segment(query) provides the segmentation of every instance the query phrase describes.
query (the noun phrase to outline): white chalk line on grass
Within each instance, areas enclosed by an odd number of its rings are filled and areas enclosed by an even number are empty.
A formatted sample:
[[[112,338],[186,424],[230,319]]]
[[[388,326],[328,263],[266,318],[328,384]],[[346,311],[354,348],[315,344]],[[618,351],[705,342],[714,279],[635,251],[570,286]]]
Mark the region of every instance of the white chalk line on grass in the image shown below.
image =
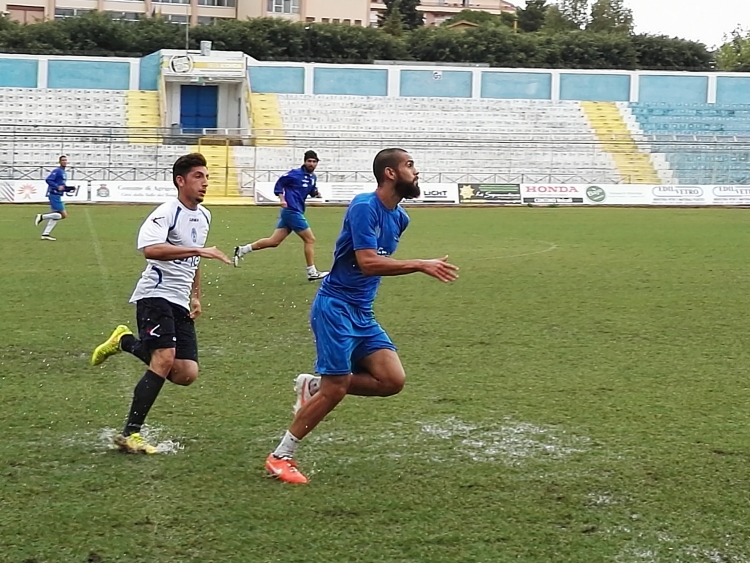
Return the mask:
[[[107,317],[114,320],[116,309],[112,289],[111,277],[105,262],[102,246],[95,227],[88,207],[84,206],[84,211],[92,241],[94,252],[98,265],[102,282],[102,287],[105,295],[104,302],[108,312]],[[185,447],[178,442],[168,438],[156,444],[157,452],[162,453],[176,453]],[[109,427],[101,430],[98,440],[99,444],[105,445],[110,449],[115,449],[112,440],[117,432]],[[149,436],[153,439],[159,439],[165,432],[163,428],[144,425],[142,432],[143,437],[148,440]],[[131,374],[119,365],[116,370],[123,376]],[[125,402],[123,408],[127,407]]]
[[[536,251],[521,253],[517,254],[505,255],[496,256],[495,259],[504,259],[537,255],[551,252],[559,248],[558,244],[552,242],[539,240],[531,240],[530,242],[540,243],[548,245],[548,247],[544,249]],[[519,239],[510,239],[513,240],[521,240]]]

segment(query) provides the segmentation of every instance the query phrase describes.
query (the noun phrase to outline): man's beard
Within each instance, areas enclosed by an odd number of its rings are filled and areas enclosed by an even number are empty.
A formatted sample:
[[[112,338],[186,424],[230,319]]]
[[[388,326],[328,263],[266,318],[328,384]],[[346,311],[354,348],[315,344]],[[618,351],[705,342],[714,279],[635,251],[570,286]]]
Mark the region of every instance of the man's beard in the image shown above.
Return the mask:
[[[416,180],[412,182],[407,182],[402,180],[398,180],[395,185],[395,191],[401,198],[406,199],[413,199],[418,198],[421,192],[418,184]]]

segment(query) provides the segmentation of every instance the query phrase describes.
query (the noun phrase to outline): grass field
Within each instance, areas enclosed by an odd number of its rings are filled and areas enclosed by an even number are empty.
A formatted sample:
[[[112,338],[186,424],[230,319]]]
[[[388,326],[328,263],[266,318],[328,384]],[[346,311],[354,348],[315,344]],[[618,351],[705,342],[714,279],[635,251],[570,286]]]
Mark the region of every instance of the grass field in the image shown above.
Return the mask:
[[[311,479],[309,486],[286,486],[264,476],[263,461],[291,419],[293,376],[310,369],[315,355],[306,316],[317,286],[306,282],[299,240],[247,257],[239,270],[204,261],[204,315],[198,324],[202,376],[192,388],[165,387],[149,417],[151,436],[172,454],[130,457],[109,450],[107,437],[121,427],[143,365],[123,353],[98,369],[88,366],[89,352],[120,322],[133,323],[134,310],[126,303],[144,262],[133,247],[137,230],[149,207],[75,207],[54,233],[58,243],[40,242],[31,218],[41,207],[2,206],[0,210],[3,286],[0,358],[0,561],[13,563],[342,562],[750,562],[750,429],[747,331],[750,232],[746,210],[561,209],[416,209],[396,257],[450,257],[462,269],[459,281],[448,286],[419,275],[384,280],[375,312],[398,346],[409,377],[403,394],[389,399],[348,398],[302,445],[298,461]],[[215,208],[210,243],[226,249],[271,232],[276,209]],[[318,267],[328,267],[343,209],[312,209],[308,215],[318,237]]]

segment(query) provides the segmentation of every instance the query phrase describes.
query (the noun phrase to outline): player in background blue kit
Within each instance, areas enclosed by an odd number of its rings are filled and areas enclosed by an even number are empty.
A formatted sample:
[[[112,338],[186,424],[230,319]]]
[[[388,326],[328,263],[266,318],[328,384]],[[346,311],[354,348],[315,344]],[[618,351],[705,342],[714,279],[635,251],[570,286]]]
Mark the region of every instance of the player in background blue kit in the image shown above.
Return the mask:
[[[317,154],[310,150],[305,153],[303,166],[292,170],[280,177],[275,185],[274,192],[280,199],[281,209],[279,219],[275,230],[271,236],[243,246],[235,247],[233,262],[236,268],[241,258],[249,252],[278,247],[293,231],[303,240],[308,280],[311,281],[323,279],[328,273],[318,271],[314,262],[314,252],[315,238],[309,224],[304,215],[307,197],[320,197],[317,187],[317,178],[314,173],[319,161]]]
[[[66,171],[67,163],[67,157],[62,155],[59,159],[59,167],[55,168],[48,176],[46,180],[48,187],[46,195],[49,200],[51,212],[44,214],[36,214],[34,224],[38,225],[44,220],[48,221],[43,231],[41,240],[55,241],[51,234],[57,222],[68,217],[62,197],[67,192],[74,191],[75,188],[67,188],[67,175]]]
[[[302,373],[294,380],[297,397],[294,420],[275,451],[266,459],[266,469],[279,480],[290,483],[307,483],[307,479],[298,469],[293,457],[299,442],[323,420],[347,395],[386,397],[400,393],[405,383],[405,372],[392,341],[374,318],[372,307],[382,276],[394,276],[422,272],[444,282],[457,280],[457,267],[447,261],[447,257],[430,260],[396,260],[390,257],[395,251],[402,234],[409,224],[409,216],[398,204],[404,199],[419,197],[418,174],[411,156],[402,149],[386,149],[377,154],[372,168],[378,184],[376,192],[357,195],[352,201],[345,215],[341,232],[336,244],[332,270],[322,283],[311,308],[310,323],[314,334],[317,356],[315,368],[320,377]]]

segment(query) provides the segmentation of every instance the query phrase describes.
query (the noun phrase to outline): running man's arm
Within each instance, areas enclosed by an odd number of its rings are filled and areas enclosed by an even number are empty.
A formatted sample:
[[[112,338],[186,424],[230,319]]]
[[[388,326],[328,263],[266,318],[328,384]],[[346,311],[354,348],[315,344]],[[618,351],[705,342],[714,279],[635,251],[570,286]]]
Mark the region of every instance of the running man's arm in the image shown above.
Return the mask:
[[[59,168],[55,168],[48,176],[45,180],[49,188],[60,194],[60,195],[64,193],[65,187],[62,183],[61,172]]]
[[[384,256],[380,256],[375,249],[363,249],[355,251],[358,266],[365,276],[397,276],[420,272],[431,276],[443,282],[451,282],[456,280],[458,267],[448,262],[448,256],[439,259],[423,260],[419,259],[405,260],[399,260]]]
[[[356,259],[360,269],[365,276],[398,276],[421,272],[445,282],[455,281],[457,277],[457,267],[447,262],[447,256],[441,259],[429,260],[399,260],[378,254],[377,218],[375,213],[369,205],[359,203],[349,208],[348,213]],[[408,223],[404,223],[401,227],[401,233],[405,229]]]
[[[200,315],[202,311],[202,307],[200,302],[201,294],[201,269],[199,265],[196,270],[192,287],[191,298],[191,307],[190,316],[193,320]]]
[[[274,193],[280,198],[280,202],[282,207],[286,207],[285,195],[284,194],[287,185],[290,181],[289,172],[280,177],[275,185],[274,189]]]
[[[169,230],[168,226],[174,218],[162,214],[162,210],[160,206],[148,217],[139,230],[137,245],[138,250],[142,251],[147,259],[162,261],[168,261],[196,257],[211,259],[217,259],[227,264],[231,264],[231,260],[215,247],[206,248],[177,246],[168,242]]]

